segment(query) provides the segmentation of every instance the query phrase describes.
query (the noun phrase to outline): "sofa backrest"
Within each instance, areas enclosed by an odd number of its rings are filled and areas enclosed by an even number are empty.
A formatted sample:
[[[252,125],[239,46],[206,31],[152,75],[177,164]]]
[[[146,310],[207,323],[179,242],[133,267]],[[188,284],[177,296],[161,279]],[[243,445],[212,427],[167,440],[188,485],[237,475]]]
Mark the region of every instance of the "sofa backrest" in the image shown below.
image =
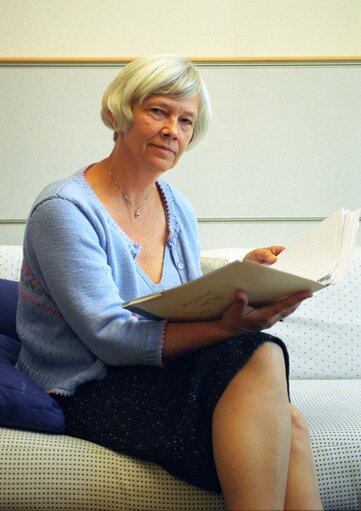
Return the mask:
[[[18,245],[0,245],[0,278],[4,279],[13,280],[18,280],[19,278],[22,260],[22,247]]]
[[[361,378],[361,248],[357,248],[344,280],[316,293],[311,299],[303,302],[297,311],[283,322],[279,322],[269,331],[273,334],[283,339],[289,347],[291,363],[291,377],[297,379],[318,379]]]

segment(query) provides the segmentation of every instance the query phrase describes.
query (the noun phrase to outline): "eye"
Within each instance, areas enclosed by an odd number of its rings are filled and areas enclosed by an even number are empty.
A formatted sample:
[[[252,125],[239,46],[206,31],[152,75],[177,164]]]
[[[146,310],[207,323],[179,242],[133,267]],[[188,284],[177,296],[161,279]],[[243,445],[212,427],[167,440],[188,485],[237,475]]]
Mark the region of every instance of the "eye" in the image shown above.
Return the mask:
[[[193,127],[193,123],[194,124],[192,120],[188,118],[183,118],[182,117],[181,122],[184,126],[191,127]]]
[[[162,109],[158,107],[152,107],[150,110],[152,113],[158,116],[160,116],[165,115],[165,111]]]

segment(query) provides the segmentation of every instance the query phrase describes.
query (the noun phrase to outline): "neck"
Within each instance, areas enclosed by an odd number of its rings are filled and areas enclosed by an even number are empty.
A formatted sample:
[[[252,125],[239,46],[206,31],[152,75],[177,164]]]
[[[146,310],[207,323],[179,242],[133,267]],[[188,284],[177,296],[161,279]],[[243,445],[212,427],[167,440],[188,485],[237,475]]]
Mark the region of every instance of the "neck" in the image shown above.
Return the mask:
[[[123,153],[118,146],[118,140],[110,156],[104,160],[104,167],[111,175],[123,192],[125,192],[132,202],[138,204],[143,200],[145,196],[150,195],[156,187],[155,183],[160,173],[156,174],[156,175],[148,169],[139,168],[138,166],[129,164],[123,156]]]

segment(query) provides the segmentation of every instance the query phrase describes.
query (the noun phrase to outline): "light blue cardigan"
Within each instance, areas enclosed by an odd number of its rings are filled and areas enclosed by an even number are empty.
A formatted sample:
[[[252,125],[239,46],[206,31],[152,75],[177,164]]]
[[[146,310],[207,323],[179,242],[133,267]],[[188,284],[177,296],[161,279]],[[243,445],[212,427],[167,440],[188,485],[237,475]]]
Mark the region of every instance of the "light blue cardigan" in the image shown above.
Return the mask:
[[[107,365],[161,365],[164,330],[166,322],[150,320],[137,316],[122,308],[123,303],[142,294],[142,279],[135,259],[141,248],[118,227],[85,180],[83,169],[71,177],[48,186],[37,199],[29,216],[24,241],[24,256],[20,285],[20,295],[17,317],[17,328],[22,347],[17,366],[46,390],[65,395],[72,395],[81,383],[106,376]],[[187,200],[164,180],[158,182],[166,207],[168,223],[167,255],[176,269],[176,281],[184,283],[201,275],[200,264],[197,221],[193,210]],[[172,287],[173,278],[164,287]]]

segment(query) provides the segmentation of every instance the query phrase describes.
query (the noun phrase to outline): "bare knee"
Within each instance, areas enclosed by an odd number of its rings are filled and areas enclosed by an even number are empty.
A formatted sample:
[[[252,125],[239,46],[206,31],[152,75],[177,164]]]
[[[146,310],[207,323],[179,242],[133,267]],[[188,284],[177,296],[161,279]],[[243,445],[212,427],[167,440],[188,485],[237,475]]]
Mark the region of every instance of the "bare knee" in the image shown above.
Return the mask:
[[[234,387],[238,383],[240,386],[240,391],[247,394],[251,389],[257,393],[259,397],[263,396],[270,400],[272,395],[275,399],[279,399],[288,404],[287,383],[284,357],[282,349],[276,344],[272,342],[266,342],[259,347],[252,355],[247,363],[237,374],[231,382],[230,386]]]
[[[303,434],[307,433],[308,435],[308,425],[306,420],[302,413],[293,405],[291,403],[290,406],[291,420],[292,426],[295,430],[295,431],[299,432]]]
[[[269,383],[273,383],[281,380],[282,384],[286,384],[285,361],[283,352],[280,346],[272,342],[264,342],[254,353],[245,367],[265,375],[268,379]]]
[[[299,410],[294,406],[290,404],[291,425],[292,437],[291,448],[295,451],[300,451],[304,449],[305,445],[309,445],[310,439],[309,430],[307,422],[305,418]]]
[[[282,366],[284,369],[284,357],[283,352],[280,346],[273,342],[266,342],[259,346],[253,354],[250,360],[251,363],[263,364],[267,367],[272,366]]]

